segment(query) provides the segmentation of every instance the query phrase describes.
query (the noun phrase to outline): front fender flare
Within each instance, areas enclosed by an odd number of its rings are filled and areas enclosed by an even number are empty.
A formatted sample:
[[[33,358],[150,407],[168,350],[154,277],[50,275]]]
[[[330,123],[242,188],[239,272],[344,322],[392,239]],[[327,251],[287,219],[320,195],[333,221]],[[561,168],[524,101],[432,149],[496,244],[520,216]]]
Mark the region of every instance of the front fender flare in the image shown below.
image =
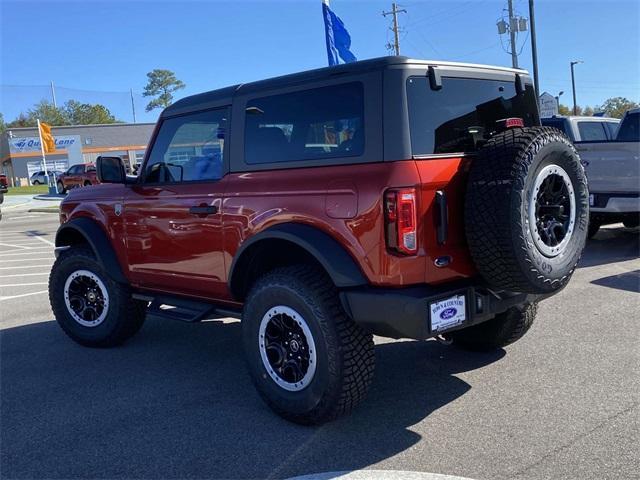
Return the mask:
[[[107,271],[111,278],[119,283],[129,283],[122,270],[121,266],[118,261],[115,251],[105,232],[94,220],[84,217],[80,217],[71,220],[60,226],[56,234],[55,243],[56,247],[71,245],[74,243],[69,240],[80,235],[92,249],[98,261]]]

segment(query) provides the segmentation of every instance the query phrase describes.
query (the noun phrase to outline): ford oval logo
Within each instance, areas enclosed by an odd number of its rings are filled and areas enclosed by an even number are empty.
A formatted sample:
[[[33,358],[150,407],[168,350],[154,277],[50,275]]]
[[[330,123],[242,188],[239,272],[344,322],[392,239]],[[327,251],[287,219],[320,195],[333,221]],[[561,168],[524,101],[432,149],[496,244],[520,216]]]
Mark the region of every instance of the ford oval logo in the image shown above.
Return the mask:
[[[457,313],[457,309],[452,307],[453,308],[448,308],[444,310],[440,313],[440,318],[444,320],[450,319],[454,317]]]

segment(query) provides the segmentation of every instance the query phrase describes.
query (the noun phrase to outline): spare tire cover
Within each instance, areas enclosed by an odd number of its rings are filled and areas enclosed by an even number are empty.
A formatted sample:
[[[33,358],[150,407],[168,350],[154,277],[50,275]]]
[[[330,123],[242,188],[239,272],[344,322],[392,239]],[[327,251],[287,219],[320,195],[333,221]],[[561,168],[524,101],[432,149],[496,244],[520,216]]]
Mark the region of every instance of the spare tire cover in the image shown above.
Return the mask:
[[[587,180],[579,156],[569,139],[558,130],[548,127],[514,128],[495,135],[480,149],[470,168],[465,205],[465,229],[471,255],[478,270],[490,286],[496,289],[519,292],[543,294],[559,290],[567,284],[580,258],[587,237],[589,213]]]

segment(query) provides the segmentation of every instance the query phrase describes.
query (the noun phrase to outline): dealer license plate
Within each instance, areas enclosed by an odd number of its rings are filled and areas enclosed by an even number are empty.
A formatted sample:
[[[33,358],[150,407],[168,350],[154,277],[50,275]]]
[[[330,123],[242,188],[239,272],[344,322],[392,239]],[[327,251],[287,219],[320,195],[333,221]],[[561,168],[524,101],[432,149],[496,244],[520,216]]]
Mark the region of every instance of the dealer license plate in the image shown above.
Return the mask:
[[[594,194],[589,194],[589,206],[594,206],[595,204],[595,198]]]
[[[430,303],[430,310],[431,332],[440,332],[457,326],[466,321],[466,300],[465,295],[457,295],[439,301]]]

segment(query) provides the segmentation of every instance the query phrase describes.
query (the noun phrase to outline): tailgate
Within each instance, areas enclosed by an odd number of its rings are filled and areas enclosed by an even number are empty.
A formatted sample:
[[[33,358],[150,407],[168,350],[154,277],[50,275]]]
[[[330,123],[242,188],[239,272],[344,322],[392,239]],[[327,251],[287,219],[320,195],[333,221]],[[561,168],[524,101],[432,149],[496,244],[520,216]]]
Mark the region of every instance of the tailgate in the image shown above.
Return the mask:
[[[590,192],[601,193],[637,193],[640,188],[640,145],[636,142],[578,142],[576,146],[584,165],[588,179]]]
[[[469,277],[476,273],[467,247],[464,226],[464,201],[470,157],[453,156],[448,158],[433,158],[416,161],[421,183],[420,188],[420,217],[424,223],[424,240],[426,258],[425,283],[436,283]]]

